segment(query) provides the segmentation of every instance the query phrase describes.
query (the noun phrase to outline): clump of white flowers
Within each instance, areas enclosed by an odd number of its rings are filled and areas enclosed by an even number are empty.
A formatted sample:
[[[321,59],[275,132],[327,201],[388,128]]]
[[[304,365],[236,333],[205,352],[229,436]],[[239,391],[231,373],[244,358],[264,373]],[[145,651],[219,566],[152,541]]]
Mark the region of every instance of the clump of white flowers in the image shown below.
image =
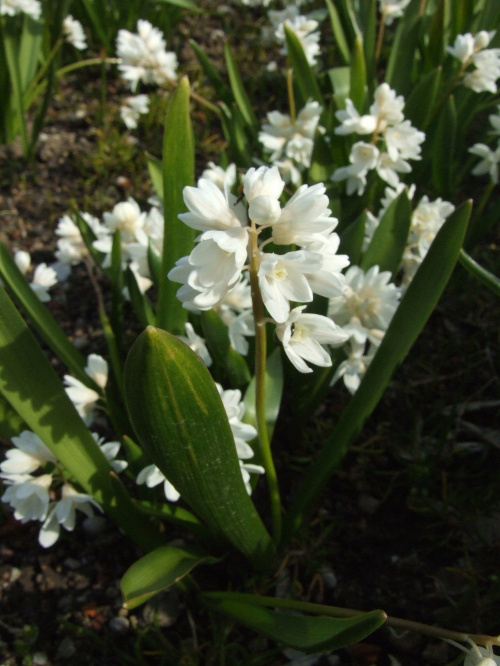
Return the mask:
[[[34,520],[42,523],[39,535],[39,544],[46,548],[51,546],[59,539],[61,526],[70,532],[75,528],[77,510],[89,518],[95,515],[95,510],[102,511],[101,507],[90,495],[80,492],[64,479],[64,475],[57,462],[57,458],[36,434],[27,430],[12,438],[13,448],[6,451],[6,459],[0,465],[0,477],[7,488],[0,499],[14,510],[14,517],[23,523]],[[95,433],[91,434],[116,473],[120,472],[128,466],[125,461],[115,459],[120,447],[119,442],[106,442]]]
[[[466,648],[453,640],[446,639],[448,643],[452,644],[466,654],[464,666],[498,666],[500,663],[500,657],[493,652],[493,648],[491,644],[488,644],[484,647],[477,645],[471,638],[467,637],[467,640],[471,647],[470,648]]]
[[[497,92],[497,81],[500,76],[500,48],[487,48],[496,33],[495,29],[489,32],[484,30],[474,36],[470,33],[457,35],[453,46],[448,46],[447,50],[450,54],[461,62],[462,83],[476,92],[483,92],[488,91],[494,94]]]
[[[269,17],[274,32],[274,36],[278,43],[284,45],[280,53],[287,54],[286,41],[285,25],[289,27],[296,35],[303,49],[308,62],[311,65],[316,64],[320,49],[319,43],[320,35],[318,29],[319,25],[317,21],[300,14],[297,5],[289,5],[284,10],[278,11],[269,11]]]
[[[472,174],[477,176],[489,174],[492,184],[498,184],[499,180],[500,147],[500,146],[500,137],[494,150],[489,146],[485,144],[479,143],[474,144],[469,150],[469,152],[481,158],[480,162],[472,169]],[[492,129],[491,134],[500,135],[500,106],[497,106],[498,113],[489,115],[489,119]]]
[[[404,13],[404,9],[410,4],[410,0],[379,0],[379,6],[380,12],[383,18],[385,25],[391,25],[394,19],[402,17]]]
[[[290,115],[276,111],[268,112],[267,117],[268,122],[263,124],[262,129],[259,134],[259,140],[262,144],[266,152],[270,153],[269,160],[272,164],[278,166],[283,179],[296,185],[301,184],[301,173],[310,166],[314,145],[314,139],[317,131],[324,132],[324,128],[319,125],[319,120],[323,108],[315,101],[309,100],[303,109],[302,108],[293,120]]]
[[[126,97],[120,108],[120,114],[123,121],[129,130],[137,128],[140,115],[146,115],[149,111],[149,96],[144,94]]]
[[[121,62],[118,66],[121,75],[129,84],[132,91],[136,90],[139,82],[161,86],[177,78],[176,72],[178,64],[176,53],[166,51],[166,42],[162,32],[148,21],[139,19],[137,23],[137,34],[124,29],[119,30],[117,40],[117,55]]]
[[[83,50],[87,48],[86,37],[81,23],[70,15],[67,15],[63,21],[62,29],[65,40],[79,50]]]
[[[41,14],[41,4],[39,0],[0,0],[0,15],[13,16],[17,14],[25,13],[35,20],[39,18]]]
[[[68,396],[86,425],[90,425],[94,419],[94,410],[101,396],[101,394],[85,385],[83,382],[69,375],[65,375],[64,378],[65,389]],[[103,392],[107,384],[108,376],[108,365],[106,360],[98,354],[90,354],[87,359],[87,364],[85,368],[85,372],[95,383],[100,390]]]
[[[420,160],[421,145],[425,139],[425,134],[413,127],[410,121],[404,119],[404,99],[401,95],[397,96],[387,83],[381,83],[374,92],[374,101],[369,110],[369,114],[361,115],[348,97],[346,101],[346,109],[335,112],[341,124],[334,130],[337,135],[357,134],[370,136],[370,141],[358,141],[352,147],[349,158],[350,165],[337,168],[332,177],[335,182],[346,180],[347,194],[362,194],[366,186],[368,173],[373,170],[392,187],[396,187],[400,181],[400,175],[411,172],[411,166],[408,160]]]
[[[58,281],[56,270],[45,263],[41,263],[34,269],[31,281],[30,286],[41,302],[47,302],[51,300],[49,289],[55,285]],[[14,261],[22,274],[27,275],[31,268],[31,257],[28,252],[20,250],[14,254]]]
[[[248,443],[257,437],[257,430],[251,425],[243,422],[245,407],[240,390],[224,390],[220,384],[215,383],[226,412],[234,439],[237,454],[240,464],[241,473],[248,495],[253,491],[250,482],[250,474],[263,474],[266,470],[261,466],[246,462],[254,456],[253,448]],[[144,484],[151,488],[163,483],[164,495],[168,501],[175,502],[181,497],[178,492],[156,465],[152,464],[144,468],[138,475],[136,481],[139,485]]]
[[[276,168],[263,166],[257,169],[251,168],[242,179],[244,200],[237,200],[227,187],[222,190],[210,180],[200,178],[197,187],[184,187],[184,200],[189,212],[179,215],[184,224],[201,232],[196,246],[189,256],[179,259],[168,275],[171,280],[182,283],[177,295],[187,309],[196,312],[220,307],[230,296],[232,290],[250,282],[260,302],[252,302],[255,317],[256,308],[264,306],[289,359],[300,372],[312,372],[307,362],[326,367],[331,366],[331,358],[324,345],[340,346],[349,338],[348,334],[327,317],[303,312],[306,305],[295,304],[312,302],[315,293],[332,299],[344,291],[344,277],[341,272],[349,263],[346,256],[337,254],[339,239],[334,230],[338,221],[332,217],[324,184],[302,185],[283,207],[279,201],[285,184]],[[280,254],[264,250],[271,240],[277,246],[293,245],[299,248]]]

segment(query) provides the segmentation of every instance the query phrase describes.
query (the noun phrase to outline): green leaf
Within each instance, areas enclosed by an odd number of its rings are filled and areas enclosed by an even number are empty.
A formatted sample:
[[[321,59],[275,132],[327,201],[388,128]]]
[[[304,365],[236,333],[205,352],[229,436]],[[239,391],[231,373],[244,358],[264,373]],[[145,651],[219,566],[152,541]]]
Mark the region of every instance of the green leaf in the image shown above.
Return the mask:
[[[411,121],[412,125],[421,130],[425,130],[435,111],[435,105],[440,84],[442,71],[441,67],[438,67],[420,78],[406,101],[404,109],[405,117]]]
[[[417,51],[420,34],[421,19],[417,17],[410,21],[400,21],[398,25],[392,46],[386,72],[385,79],[388,84],[400,94],[407,96],[411,87],[413,78],[412,76],[414,64],[416,60],[415,56]]]
[[[4,289],[0,287],[0,392],[27,425],[48,447],[57,457],[65,470],[86,492],[90,493],[111,517],[143,548],[150,549],[162,544],[162,540],[151,524],[143,518],[135,508],[88,429],[76,411],[52,366],[7,295]]]
[[[338,50],[344,65],[349,65],[351,56],[349,47],[347,42],[338,11],[332,1],[333,0],[326,0],[326,3],[330,19],[335,44]]]
[[[272,563],[273,550],[270,538],[247,493],[242,479],[233,436],[224,407],[209,371],[193,351],[175,336],[150,326],[138,337],[131,350],[125,366],[126,399],[131,421],[140,442],[150,457],[192,508],[212,529],[216,537],[224,537],[249,558],[257,568],[268,568]]]
[[[225,41],[224,50],[226,65],[232,92],[237,106],[247,126],[254,134],[258,131],[260,124],[254,112],[250,101],[244,87],[238,67],[228,43]]]
[[[231,346],[227,327],[223,322],[218,313],[213,311],[205,311],[201,313],[201,323],[205,339],[216,364],[220,367],[224,375],[222,383],[227,384],[234,388],[243,389],[249,382],[251,377],[246,360],[235,350]]]
[[[475,261],[471,256],[462,249],[459,256],[459,260],[462,266],[472,275],[497,295],[500,296],[500,279]]]
[[[125,280],[131,302],[140,324],[144,328],[149,325],[154,325],[156,321],[155,315],[150,301],[146,294],[141,292],[137,283],[137,279],[130,267],[127,267],[125,274]]]
[[[392,202],[384,214],[375,231],[370,244],[364,254],[360,266],[365,271],[377,264],[381,271],[390,271],[394,276],[399,267],[408,237],[411,219],[411,212],[410,203],[405,189],[399,196]]]
[[[147,164],[150,177],[155,191],[160,200],[163,202],[163,173],[161,160],[158,159],[151,155],[147,154]]]
[[[69,369],[75,377],[91,388],[97,391],[97,387],[91,378],[83,371],[87,361],[82,355],[70,342],[65,334],[44,304],[38,298],[30,287],[26,279],[19,270],[6,247],[0,241],[0,274],[4,282],[12,293],[15,299],[27,314],[34,327],[46,343]]]
[[[337,67],[328,70],[328,75],[330,79],[334,93],[334,97],[336,104],[339,109],[345,107],[345,101],[347,97],[349,97],[351,71],[349,67]]]
[[[19,66],[21,81],[21,88],[24,93],[32,82],[38,68],[40,59],[43,40],[44,25],[42,20],[35,20],[25,13],[24,18],[19,51]]]
[[[23,420],[11,406],[4,396],[0,392],[0,437],[7,440],[18,435],[22,430],[26,429],[26,425]]]
[[[165,4],[169,4],[183,8],[192,10],[197,12],[202,11],[192,0],[153,0],[156,2],[162,2]]]
[[[442,61],[445,50],[445,1],[441,0],[436,11],[433,13],[428,32],[428,43],[425,52],[425,56],[429,63],[429,67],[437,67]],[[454,5],[458,4],[455,0]]]
[[[262,598],[252,595],[217,593],[203,593],[202,599],[214,608],[253,630],[279,643],[307,653],[337,650],[360,641],[380,627],[386,619],[385,612],[378,610],[348,618],[324,617],[322,613],[326,606],[318,606],[316,616],[297,615],[295,609],[302,604],[279,599],[265,598],[266,605],[278,605],[280,601],[286,601],[286,608],[289,612],[276,611],[265,608],[259,602]],[[310,612],[314,612],[313,608],[316,604],[307,604]],[[253,604],[252,600],[256,601],[259,605]]]
[[[455,144],[457,133],[457,114],[454,97],[450,95],[445,102],[441,111],[432,143],[432,157],[431,162],[432,180],[432,184],[434,191],[446,199],[451,198],[453,194],[453,183]]]
[[[203,50],[201,48],[194,40],[190,40],[190,44],[193,49],[204,72],[210,83],[213,87],[218,97],[228,105],[231,106],[233,99],[232,93],[220,75],[219,72],[210,61]]]
[[[285,23],[285,31],[288,56],[291,68],[293,69],[294,79],[297,85],[302,108],[309,99],[317,101],[325,110],[326,106],[323,97],[315,76],[308,62],[301,43],[294,31]]]
[[[366,222],[368,217],[366,211],[363,211],[359,217],[347,227],[340,235],[340,242],[338,252],[338,254],[347,254],[350,260],[351,265],[359,265],[360,261],[363,242],[364,241]]]
[[[163,183],[165,227],[164,231],[163,262],[160,280],[157,310],[157,321],[159,326],[178,334],[184,334],[184,324],[187,319],[187,312],[175,295],[180,285],[169,280],[167,275],[178,259],[189,254],[193,248],[195,231],[177,219],[179,214],[187,210],[183,200],[183,187],[194,185],[194,141],[189,109],[190,91],[188,78],[184,76],[170,101],[166,115],[163,148]]]
[[[427,254],[407,290],[396,312],[373,360],[369,366],[357,391],[351,399],[337,424],[324,443],[324,447],[308,471],[286,518],[284,533],[285,538],[290,538],[300,525],[308,508],[321,492],[336,467],[347,451],[349,445],[379,401],[393,373],[407,354],[436,305],[450,277],[460,252],[471,211],[471,202],[466,202],[449,216],[439,231]]]
[[[125,601],[124,605],[128,609],[132,609],[142,604],[152,597],[182,580],[193,568],[203,563],[215,563],[217,559],[186,548],[181,548],[169,546],[161,546],[136,561],[126,572],[122,578],[121,583],[122,593]]]
[[[355,43],[351,59],[350,92],[349,96],[357,110],[362,114],[366,95],[366,67],[362,39],[357,36]]]

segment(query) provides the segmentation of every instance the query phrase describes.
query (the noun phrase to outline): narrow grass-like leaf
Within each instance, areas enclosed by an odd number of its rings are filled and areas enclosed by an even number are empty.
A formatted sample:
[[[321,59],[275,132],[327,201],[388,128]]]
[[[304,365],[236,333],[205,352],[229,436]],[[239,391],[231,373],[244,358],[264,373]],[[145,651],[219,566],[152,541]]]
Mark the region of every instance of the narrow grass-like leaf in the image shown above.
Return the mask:
[[[203,563],[215,563],[217,559],[186,548],[181,548],[170,546],[161,546],[142,557],[131,566],[122,577],[121,587],[126,609],[132,609],[142,604],[152,597],[183,579],[193,568]]]
[[[380,221],[375,231],[370,244],[364,254],[360,266],[365,271],[377,264],[381,271],[389,271],[394,275],[398,270],[408,237],[411,219],[411,212],[410,203],[405,189],[399,196],[392,202]]]
[[[458,259],[471,211],[471,203],[467,202],[455,210],[441,228],[405,294],[395,314],[375,356],[367,370],[359,388],[346,407],[338,423],[324,443],[322,450],[308,471],[286,518],[283,537],[288,540],[300,525],[310,504],[318,497],[336,467],[347,451],[349,445],[379,401],[393,373],[409,351],[436,305]]]
[[[3,44],[12,90],[12,94],[10,98],[13,111],[13,117],[16,124],[17,131],[21,133],[21,139],[24,155],[27,156],[29,152],[29,144],[27,128],[23,102],[23,86],[19,62],[19,53],[17,28],[13,22],[8,21],[3,23],[2,28]],[[9,132],[9,140],[14,140],[16,133]]]
[[[421,78],[413,88],[405,104],[404,111],[406,119],[407,117],[417,129],[425,130],[435,110],[434,106],[436,102],[441,78],[442,68],[438,67]]]
[[[113,235],[111,255],[111,264],[110,273],[112,297],[111,311],[111,315],[110,319],[116,344],[116,347],[121,356],[123,329],[123,292],[124,282],[122,262],[121,231],[118,228]]]
[[[238,108],[248,127],[255,133],[259,130],[260,124],[253,110],[252,105],[245,90],[237,64],[227,41],[224,46],[224,51],[227,70],[234,99]]]
[[[360,216],[345,229],[340,235],[340,243],[338,251],[339,254],[347,254],[352,265],[359,265],[365,233],[366,224],[368,216],[366,211],[363,211]]]
[[[232,105],[233,97],[231,92],[215,67],[198,44],[194,40],[190,40],[190,44],[193,49],[204,72],[210,83],[213,87],[218,97],[228,105]]]
[[[336,104],[339,109],[345,107],[345,99],[349,96],[350,84],[350,67],[337,67],[329,70],[328,75],[330,79],[334,93],[334,97]]]
[[[125,273],[125,280],[131,302],[140,324],[145,328],[149,325],[154,325],[156,322],[156,318],[150,301],[146,294],[142,293],[138,286],[136,276],[128,266]]]
[[[176,6],[198,12],[199,11],[203,11],[191,0],[155,0],[153,1],[166,4],[170,4]]]
[[[39,20],[34,20],[28,15],[24,15],[23,26],[21,37],[19,52],[19,65],[21,85],[22,92],[25,92],[35,76],[41,54],[41,50],[43,39],[43,22]]]
[[[155,191],[160,200],[163,201],[163,173],[161,160],[159,160],[153,156],[148,154],[147,157],[147,164],[150,177]]]
[[[269,568],[272,564],[273,549],[269,535],[259,517],[243,483],[234,440],[225,410],[211,375],[203,363],[191,349],[176,337],[160,329],[148,327],[134,343],[126,363],[125,378],[127,405],[132,423],[140,442],[150,457],[176,488],[183,498],[210,527],[216,537],[224,537],[248,557],[257,568]]]
[[[418,17],[410,21],[400,21],[396,31],[390,54],[385,77],[386,82],[399,94],[407,96],[412,84],[412,74],[415,61],[416,63],[415,55],[418,45],[420,33],[421,19]]]
[[[307,653],[336,650],[360,641],[372,633],[384,623],[387,616],[383,611],[378,610],[348,618],[325,617],[321,612],[325,607],[318,607],[317,615],[311,616],[292,614],[288,612],[270,610],[258,601],[263,598],[252,595],[245,595],[215,592],[202,594],[202,599],[211,606],[257,632],[279,643]],[[277,606],[281,600],[287,602],[286,611],[296,610],[292,601],[277,599]],[[271,598],[264,598],[268,605],[273,605]],[[307,604],[312,613],[314,604]],[[252,598],[258,602],[252,604]]]
[[[358,36],[355,41],[351,61],[350,90],[349,96],[357,110],[362,114],[366,95],[366,66],[362,39]]]
[[[150,523],[136,510],[120,482],[115,477],[109,464],[68,397],[58,376],[4,290],[0,287],[0,392],[32,431],[37,434],[40,438],[57,457],[68,474],[100,503],[108,514],[142,547],[147,550],[159,546],[163,541]]]
[[[178,214],[186,210],[183,198],[183,187],[194,184],[194,141],[189,109],[190,91],[188,78],[184,77],[172,97],[166,114],[163,150],[163,185],[165,226],[164,231],[163,262],[160,280],[157,310],[157,321],[159,326],[178,334],[184,333],[184,324],[187,319],[187,313],[176,296],[179,285],[170,281],[167,275],[178,259],[189,254],[193,248],[195,232],[178,219]]]
[[[52,316],[47,308],[38,298],[30,287],[26,279],[19,270],[6,247],[0,241],[0,275],[17,302],[25,311],[34,327],[46,343],[69,369],[75,377],[91,388],[97,391],[97,387],[91,378],[84,371],[86,361],[82,354],[71,344],[66,335]]]
[[[498,296],[500,296],[500,279],[478,263],[467,253],[462,249],[459,256],[459,260],[461,264],[466,270],[483,284],[486,286]]]
[[[308,62],[301,43],[294,31],[284,22],[288,56],[291,68],[293,69],[294,79],[296,83],[300,98],[301,106],[305,106],[309,99],[319,102],[324,109],[326,108],[324,100],[315,75]]]
[[[153,281],[156,288],[158,288],[161,279],[162,265],[162,259],[160,253],[154,245],[150,238],[149,240],[148,245],[147,257],[149,270]]]
[[[438,193],[444,198],[450,198],[453,193],[453,182],[455,146],[457,134],[457,113],[454,98],[453,96],[449,96],[443,106],[438,121],[436,130],[433,136],[431,165],[432,167],[432,185],[436,193]]]
[[[326,0],[326,2],[335,43],[344,65],[349,65],[350,61],[350,51],[340,18],[339,14],[332,0]]]
[[[428,30],[428,43],[425,52],[425,56],[428,61],[428,67],[435,67],[439,66],[442,60],[446,44],[445,40],[447,36],[445,29],[445,1],[441,0],[436,10],[432,16]],[[460,0],[454,4],[460,4]],[[451,13],[455,14],[455,10]]]

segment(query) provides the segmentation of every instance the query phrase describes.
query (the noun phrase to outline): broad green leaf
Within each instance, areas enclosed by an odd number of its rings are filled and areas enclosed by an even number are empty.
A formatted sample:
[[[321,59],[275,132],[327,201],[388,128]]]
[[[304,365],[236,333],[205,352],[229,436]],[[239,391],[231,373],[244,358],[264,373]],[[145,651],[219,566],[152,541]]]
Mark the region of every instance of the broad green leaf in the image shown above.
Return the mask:
[[[164,231],[163,262],[160,280],[157,310],[157,321],[159,326],[178,334],[183,334],[187,313],[176,296],[179,285],[169,280],[167,274],[174,266],[177,260],[191,253],[194,243],[195,231],[177,219],[179,214],[187,210],[183,200],[183,187],[194,185],[194,141],[189,109],[190,95],[189,80],[184,76],[170,101],[166,115],[163,148],[163,185],[165,226]]]
[[[131,566],[122,577],[121,587],[126,609],[132,609],[142,604],[152,597],[183,579],[193,568],[203,563],[215,563],[217,559],[196,552],[190,549],[170,546],[161,546],[142,557]]]
[[[442,61],[445,50],[446,43],[445,24],[445,1],[441,0],[436,11],[433,14],[428,31],[428,42],[425,51],[425,56],[428,61],[428,68],[439,66]],[[455,0],[454,5],[458,4]]]
[[[147,154],[147,164],[150,177],[155,191],[160,200],[163,201],[163,173],[161,160],[158,159],[151,155]]]
[[[410,91],[413,79],[412,75],[420,33],[421,19],[418,17],[411,21],[404,21],[400,20],[396,32],[392,46],[385,76],[385,81],[398,93],[406,97]]]
[[[33,19],[25,13],[24,17],[19,52],[19,67],[22,92],[24,93],[27,89],[35,76],[40,60],[44,28],[43,21]]]
[[[325,110],[326,106],[323,97],[315,76],[307,60],[301,43],[294,31],[285,22],[285,29],[288,57],[294,76],[294,80],[297,86],[302,108],[306,104],[309,99],[316,100]]]
[[[370,93],[373,88],[373,83],[375,79],[375,57],[376,39],[377,17],[377,8],[378,4],[377,0],[367,0],[367,5],[365,9],[363,18],[365,19],[363,31],[363,38],[364,56],[367,74],[366,75],[368,89]]]
[[[44,304],[39,300],[18,268],[6,247],[0,242],[0,275],[17,302],[22,306],[36,330],[46,343],[69,369],[74,376],[88,386],[96,391],[97,387],[91,378],[83,371],[87,361],[82,355],[70,342],[65,334]]]
[[[345,107],[345,101],[348,96],[349,98],[350,82],[350,67],[337,67],[328,70],[328,75],[330,79],[334,93],[334,97],[336,104],[339,109]]]
[[[204,336],[207,344],[216,364],[221,369],[223,376],[221,383],[236,388],[242,389],[246,387],[251,378],[250,372],[246,361],[236,350],[231,347],[227,326],[223,322],[221,318],[214,310],[210,311],[205,311],[201,313],[201,322]]]
[[[204,593],[201,598],[211,606],[257,632],[279,643],[307,653],[337,650],[360,641],[380,627],[388,616],[382,611],[378,610],[348,618],[325,617],[322,613],[326,606],[318,607],[317,616],[296,615],[295,606],[301,606],[290,601],[286,605],[286,611],[295,610],[295,613],[272,610],[252,603],[252,598],[258,602],[260,598],[253,595],[243,595],[228,593]],[[273,600],[266,597],[267,605],[272,605]],[[314,604],[307,604],[312,613]],[[281,601],[289,601],[276,599],[276,605]]]
[[[249,558],[258,569],[271,567],[273,550],[270,538],[256,511],[243,483],[233,437],[224,406],[209,371],[193,351],[175,336],[150,326],[138,338],[131,349],[125,368],[126,399],[131,421],[140,442],[150,457],[192,508],[212,529],[216,537],[224,537]]]
[[[156,321],[155,315],[150,301],[146,294],[142,293],[138,285],[136,275],[128,266],[125,273],[125,280],[130,300],[140,324],[144,328],[150,325],[154,325]]]
[[[367,212],[363,211],[360,216],[345,229],[340,235],[340,243],[338,251],[339,254],[347,254],[350,260],[351,265],[359,265],[365,232],[367,217]]]
[[[9,139],[13,141],[18,131],[21,135],[21,139],[24,155],[27,156],[29,152],[29,145],[24,106],[23,101],[23,83],[21,75],[19,59],[18,30],[15,22],[7,21],[2,23],[2,30],[3,44],[12,91],[10,98],[11,106],[13,112],[12,117],[13,122],[16,123],[16,132],[12,133]]]
[[[265,390],[266,401],[265,408],[265,416],[269,439],[271,441],[273,433],[274,426],[278,416],[283,392],[283,373],[280,350],[276,348],[269,356],[266,361]],[[245,421],[256,426],[255,397],[255,376],[250,383],[245,394],[244,400],[245,408]]]
[[[313,152],[311,158],[311,164],[308,171],[308,181],[311,185],[320,182],[324,182],[328,180],[334,168],[334,159],[331,145],[328,144],[323,135],[318,134],[315,138]]]
[[[450,277],[459,255],[470,215],[471,203],[467,202],[454,211],[441,228],[405,294],[395,314],[375,356],[368,368],[358,389],[343,412],[341,418],[324,443],[323,448],[307,473],[286,518],[284,536],[289,539],[300,525],[310,504],[318,497],[336,467],[347,451],[349,445],[381,398],[393,373],[407,354],[436,305]]]
[[[224,46],[224,51],[227,70],[234,99],[239,110],[248,128],[254,133],[258,131],[260,124],[253,110],[252,105],[245,90],[237,64],[227,41]]]
[[[151,239],[149,239],[147,257],[149,270],[153,281],[157,289],[161,279],[162,263],[162,258],[159,251],[155,246]]]
[[[36,341],[4,290],[0,287],[0,392],[27,425],[48,447],[57,457],[66,471],[86,492],[90,493],[109,515],[142,547],[147,550],[160,545],[163,541],[150,523],[144,519],[136,509],[93,438],[89,430],[75,410],[50,362]]]
[[[334,43],[338,50],[344,65],[349,65],[351,56],[349,47],[344,32],[337,9],[331,0],[326,0],[326,2],[334,38]]]
[[[361,38],[357,36],[355,42],[351,59],[350,92],[349,97],[358,111],[362,114],[366,95],[366,67],[363,46],[363,42]]]
[[[500,296],[500,279],[478,263],[467,253],[462,249],[459,256],[459,260],[462,266],[472,275],[486,286],[498,296]]]
[[[6,440],[16,436],[23,430],[26,429],[26,425],[23,420],[11,406],[4,396],[0,392],[0,436]]]
[[[404,110],[405,118],[409,119],[414,127],[421,130],[425,130],[435,110],[435,106],[440,83],[442,70],[440,66],[433,70],[421,78],[412,90],[405,104]]]
[[[360,266],[365,271],[377,264],[381,271],[390,271],[394,276],[399,267],[406,244],[409,232],[411,219],[411,211],[410,204],[406,190],[403,191],[390,205],[380,221],[375,231],[370,244],[364,254]]]
[[[169,4],[183,8],[192,10],[197,12],[202,11],[192,0],[153,0],[156,2],[160,2],[165,4]]]
[[[436,193],[447,199],[453,196],[453,181],[455,146],[457,131],[457,114],[453,96],[449,96],[442,107],[435,132],[433,136],[432,147],[431,169],[432,173],[432,185]]]

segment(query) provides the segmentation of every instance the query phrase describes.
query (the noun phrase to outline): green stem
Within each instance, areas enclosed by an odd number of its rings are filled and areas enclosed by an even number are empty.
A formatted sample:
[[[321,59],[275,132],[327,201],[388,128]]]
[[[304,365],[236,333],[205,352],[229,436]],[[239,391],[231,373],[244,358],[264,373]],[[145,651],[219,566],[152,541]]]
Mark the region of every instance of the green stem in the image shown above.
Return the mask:
[[[274,537],[275,543],[279,543],[281,536],[281,503],[278,482],[270,445],[266,420],[265,405],[266,347],[267,348],[265,318],[265,311],[258,282],[258,259],[259,255],[258,238],[258,232],[252,220],[250,229],[251,249],[250,280],[255,327],[255,408],[260,458],[265,469],[271,504]]]
[[[380,21],[379,29],[376,46],[374,60],[375,64],[377,63],[381,53],[383,41],[385,26],[386,10],[384,9],[381,16]]]
[[[287,72],[287,86],[289,105],[290,114],[291,122],[292,126],[295,126],[296,118],[296,110],[294,93],[293,86],[293,69],[289,68]]]

